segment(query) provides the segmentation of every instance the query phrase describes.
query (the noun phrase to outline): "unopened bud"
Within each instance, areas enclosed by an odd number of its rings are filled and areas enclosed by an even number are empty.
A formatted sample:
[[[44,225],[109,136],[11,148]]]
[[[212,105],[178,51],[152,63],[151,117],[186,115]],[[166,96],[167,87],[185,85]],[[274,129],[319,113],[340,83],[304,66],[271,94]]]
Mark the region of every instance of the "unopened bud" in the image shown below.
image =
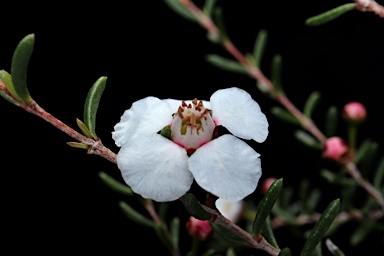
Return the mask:
[[[203,241],[211,237],[213,233],[213,229],[212,228],[207,220],[200,220],[195,218],[191,216],[189,220],[186,225],[188,232],[191,236]]]
[[[269,178],[268,178],[264,180],[261,186],[261,190],[263,194],[267,194],[266,193],[271,185],[276,181],[276,178],[271,178],[273,177]]]
[[[344,118],[349,121],[357,123],[362,122],[366,119],[367,114],[364,105],[358,102],[350,102],[344,106],[343,111],[342,113]]]
[[[334,160],[339,160],[346,156],[346,155],[348,151],[348,147],[346,143],[339,137],[331,137],[326,140],[323,153],[324,157]]]

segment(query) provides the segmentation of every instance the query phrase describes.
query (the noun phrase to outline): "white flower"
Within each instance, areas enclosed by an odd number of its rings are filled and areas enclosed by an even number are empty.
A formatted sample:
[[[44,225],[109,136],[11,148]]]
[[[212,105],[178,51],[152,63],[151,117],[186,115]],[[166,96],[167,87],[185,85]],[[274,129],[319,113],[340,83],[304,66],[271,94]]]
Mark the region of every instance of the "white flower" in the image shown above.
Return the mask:
[[[221,198],[229,200],[241,200],[256,189],[261,173],[260,155],[243,141],[237,138],[252,139],[258,142],[263,142],[268,134],[268,121],[258,105],[247,92],[238,88],[229,88],[216,91],[210,98],[210,102],[193,100],[187,102],[169,99],[161,100],[155,97],[148,97],[133,103],[130,109],[126,110],[112,133],[113,138],[117,146],[121,147],[117,157],[117,164],[125,181],[132,189],[136,193],[159,202],[176,200],[185,194],[189,190],[194,178],[200,187]],[[213,135],[215,127],[221,125],[234,135],[227,134],[219,137]],[[169,124],[171,128],[171,135],[169,140],[158,133]]]

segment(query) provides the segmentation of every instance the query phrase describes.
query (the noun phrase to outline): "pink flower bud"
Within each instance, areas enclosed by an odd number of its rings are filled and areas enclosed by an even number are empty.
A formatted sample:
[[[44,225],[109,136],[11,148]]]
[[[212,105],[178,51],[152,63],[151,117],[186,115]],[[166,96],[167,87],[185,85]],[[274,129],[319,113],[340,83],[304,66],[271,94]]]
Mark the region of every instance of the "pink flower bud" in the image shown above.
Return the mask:
[[[213,229],[212,228],[207,220],[199,220],[191,216],[189,220],[186,225],[188,232],[190,235],[202,241],[207,239],[211,237],[213,233]]]
[[[344,106],[342,114],[345,119],[352,122],[361,122],[365,120],[367,115],[364,105],[358,102],[350,102]]]
[[[264,180],[261,186],[261,190],[263,194],[267,194],[266,193],[271,185],[276,181],[276,178],[268,178]]]
[[[326,140],[323,153],[324,157],[337,161],[346,156],[348,149],[347,145],[341,138],[337,137],[331,137]]]

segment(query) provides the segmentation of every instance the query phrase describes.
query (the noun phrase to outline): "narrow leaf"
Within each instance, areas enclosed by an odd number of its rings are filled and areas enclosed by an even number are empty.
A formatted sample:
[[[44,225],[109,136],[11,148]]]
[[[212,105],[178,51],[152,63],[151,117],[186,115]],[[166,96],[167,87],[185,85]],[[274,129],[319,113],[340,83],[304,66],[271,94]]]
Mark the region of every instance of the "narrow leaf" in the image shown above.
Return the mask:
[[[317,206],[319,202],[321,195],[321,190],[317,189],[313,189],[310,194],[307,201],[307,209],[309,213],[313,213]]]
[[[267,31],[265,30],[260,30],[256,38],[255,44],[254,45],[253,54],[256,64],[256,66],[260,67],[262,58],[264,53],[268,36]]]
[[[134,194],[132,190],[129,186],[126,185],[121,183],[112,177],[107,174],[103,172],[99,172],[99,176],[102,181],[111,189],[116,192],[121,193],[121,194],[130,196]]]
[[[220,225],[215,224],[211,222],[210,223],[210,224],[216,234],[218,234],[220,237],[231,245],[236,245],[243,246],[248,244],[246,240],[242,237],[238,235],[232,231]]]
[[[235,250],[231,247],[229,247],[226,252],[226,256],[236,256]]]
[[[349,3],[337,7],[318,15],[308,18],[305,22],[306,25],[311,26],[318,26],[326,23],[335,19],[345,13],[352,10],[356,7],[355,3]]]
[[[103,76],[98,79],[93,85],[89,91],[85,102],[84,111],[84,122],[89,131],[93,138],[98,138],[95,131],[96,123],[96,117],[97,111],[102,94],[104,91],[106,85],[106,81],[107,77]]]
[[[18,97],[22,102],[27,103],[31,103],[32,99],[28,91],[27,84],[27,72],[30,59],[33,51],[35,38],[34,34],[29,34],[21,40],[14,51],[11,66],[11,73],[14,90],[15,94],[11,91],[13,95]]]
[[[227,41],[229,38],[225,27],[225,23],[224,22],[222,9],[220,7],[216,7],[214,10],[213,15],[214,13],[214,19],[217,27],[220,32],[220,37],[221,41]]]
[[[311,118],[312,114],[320,99],[320,93],[316,91],[313,91],[309,96],[305,104],[303,114],[309,118]]]
[[[130,219],[135,222],[144,226],[155,228],[155,223],[149,219],[145,217],[141,214],[139,213],[127,204],[126,203],[121,201],[119,204],[120,207],[124,214]]]
[[[375,227],[376,223],[372,220],[362,221],[361,223],[356,229],[351,236],[350,241],[350,242],[352,246],[356,246],[362,242],[363,241],[364,241],[367,236]]]
[[[291,250],[290,249],[286,247],[287,248],[282,249],[278,255],[279,256],[291,256]]]
[[[301,130],[297,130],[294,134],[295,138],[302,143],[307,146],[314,149],[320,149],[320,151],[323,147],[322,145],[309,134]]]
[[[281,55],[278,54],[274,55],[274,56],[272,60],[271,75],[271,81],[273,85],[276,92],[279,93],[283,92],[282,85],[282,59]]]
[[[276,248],[280,248],[279,247],[277,243],[276,239],[274,235],[273,228],[272,228],[270,216],[268,216],[265,223],[262,228],[261,233],[264,238],[273,246]]]
[[[384,158],[382,158],[380,162],[374,177],[373,184],[375,188],[380,190],[380,188],[381,188],[384,175]]]
[[[174,249],[178,250],[179,246],[179,235],[180,219],[178,217],[174,217],[171,221],[170,226],[170,230],[171,238],[173,246]]]
[[[301,125],[301,124],[297,118],[292,115],[292,114],[285,110],[279,107],[273,107],[270,112],[278,118],[288,123],[299,125]]]
[[[204,253],[203,252],[202,256],[213,256],[217,255],[215,250],[213,249],[209,249]]]
[[[13,88],[12,80],[10,74],[4,70],[0,70],[0,79],[2,83],[1,85],[0,83],[0,94],[3,98],[19,107],[19,103],[13,99],[10,95],[7,94],[6,90],[14,97],[18,100],[21,100],[16,97],[14,92],[13,94],[8,88]],[[6,88],[2,89],[4,85],[4,87]]]
[[[256,217],[253,224],[252,232],[255,237],[258,237],[265,222],[277,200],[282,189],[283,180],[282,178],[275,181],[272,184],[269,188],[259,205],[257,212]]]
[[[211,55],[207,55],[206,58],[207,62],[208,62],[213,65],[224,70],[242,74],[247,74],[248,76],[248,72],[246,68],[245,68],[240,64],[236,61],[231,60],[214,54],[209,54]]]
[[[193,21],[198,22],[197,18],[182,4],[178,1],[180,0],[165,0],[165,3],[174,11],[181,16],[191,21]]]
[[[92,136],[90,132],[86,126],[80,119],[76,118],[76,122],[78,126],[84,135],[89,138],[92,138]]]
[[[335,199],[337,200],[332,201],[325,210],[318,221],[315,225],[306,241],[300,255],[303,256],[310,256],[323,237],[324,236],[331,225],[336,216],[339,211],[340,205],[340,199]]]
[[[201,220],[208,220],[211,218],[211,214],[205,211],[197,200],[195,196],[194,195],[190,193],[186,193],[181,199],[181,200],[183,203],[188,212],[194,217]]]
[[[212,14],[212,12],[214,5],[215,7],[216,0],[206,0],[203,7],[203,11],[209,18]]]
[[[330,106],[327,111],[326,118],[325,129],[327,137],[331,137],[335,135],[337,127],[338,117],[338,112],[336,107],[334,106]]]
[[[161,241],[169,250],[173,251],[174,249],[171,239],[168,234],[165,230],[164,224],[162,223],[157,223],[159,224],[155,224],[154,228],[157,235]]]
[[[83,143],[77,142],[67,142],[67,145],[71,146],[71,147],[83,149],[88,149],[89,147],[89,146]]]

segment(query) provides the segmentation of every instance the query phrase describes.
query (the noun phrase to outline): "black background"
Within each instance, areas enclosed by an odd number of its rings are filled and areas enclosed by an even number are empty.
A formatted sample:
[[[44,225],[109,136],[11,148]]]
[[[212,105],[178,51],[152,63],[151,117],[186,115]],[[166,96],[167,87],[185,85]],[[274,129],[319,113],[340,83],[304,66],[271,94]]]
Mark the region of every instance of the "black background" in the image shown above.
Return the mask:
[[[328,202],[340,196],[338,190],[319,178],[318,171],[325,166],[337,171],[337,166],[323,160],[319,151],[309,150],[293,138],[293,133],[297,128],[282,122],[270,114],[270,108],[279,104],[261,93],[255,86],[255,81],[248,77],[219,70],[206,62],[205,55],[213,53],[231,58],[220,46],[213,44],[206,39],[206,31],[196,24],[182,18],[169,9],[163,1],[132,1],[120,4],[109,3],[86,5],[71,4],[3,6],[0,46],[0,68],[9,71],[13,50],[25,35],[33,33],[37,36],[28,74],[29,90],[34,100],[47,111],[76,130],[76,118],[82,119],[84,102],[89,88],[101,76],[108,76],[107,86],[101,100],[97,117],[97,133],[107,147],[118,153],[110,134],[123,113],[135,101],[149,95],[161,98],[189,99],[193,98],[206,99],[217,89],[236,86],[247,90],[261,106],[269,121],[269,137],[264,143],[253,145],[261,155],[263,172],[262,180],[268,177],[284,177],[284,186],[296,186],[302,178],[309,178],[313,187],[322,187],[324,199],[318,210],[322,211]],[[141,212],[141,206],[131,199],[123,197],[108,189],[97,176],[100,171],[122,180],[116,165],[100,157],[85,154],[83,150],[70,148],[65,144],[72,139],[43,121],[4,101],[0,101],[2,146],[1,188],[2,208],[2,250],[23,253],[55,254],[62,252],[129,254],[136,249],[140,255],[155,249],[158,255],[167,255],[167,251],[160,243],[152,230],[144,228],[125,218],[118,207],[118,202],[123,199]],[[251,52],[258,31],[265,28],[269,34],[268,43],[261,68],[268,77],[270,62],[275,53],[283,56],[283,83],[287,95],[298,108],[302,108],[309,94],[316,89],[322,93],[322,99],[313,117],[323,131],[326,109],[333,104],[340,110],[349,101],[359,101],[365,104],[369,116],[367,121],[361,128],[358,143],[367,137],[376,141],[382,140],[383,122],[381,89],[384,84],[384,20],[371,13],[351,12],[322,27],[307,27],[303,24],[306,18],[345,3],[341,1],[217,1],[222,8],[229,36],[242,53]],[[332,239],[349,255],[369,250],[371,244],[383,241],[376,234],[358,248],[350,248],[347,244],[349,235],[353,227],[353,223]],[[182,251],[185,255],[189,247],[189,239],[185,234],[184,224],[189,217],[180,202],[176,201],[171,204],[171,214],[181,216]],[[278,241],[281,247],[291,246],[294,255],[299,253],[303,241],[293,238],[284,230],[278,230]],[[346,138],[346,125],[342,120],[336,134]],[[257,203],[261,196],[259,187],[251,198]],[[265,255],[260,250],[256,255]]]

